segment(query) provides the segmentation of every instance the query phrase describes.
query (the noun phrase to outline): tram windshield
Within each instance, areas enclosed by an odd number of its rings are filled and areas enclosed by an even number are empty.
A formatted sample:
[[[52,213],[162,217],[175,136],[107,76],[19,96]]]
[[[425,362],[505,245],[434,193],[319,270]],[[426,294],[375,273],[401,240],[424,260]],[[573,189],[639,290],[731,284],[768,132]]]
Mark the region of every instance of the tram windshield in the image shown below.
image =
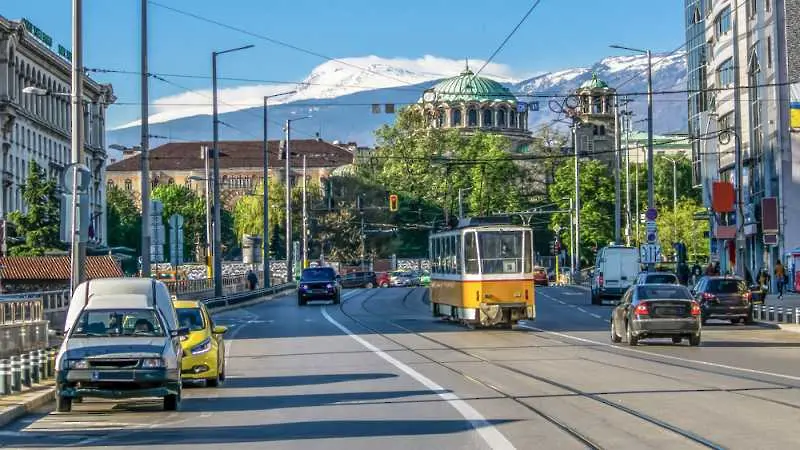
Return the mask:
[[[519,231],[480,231],[478,236],[482,268],[482,273],[487,274],[518,273],[523,272],[523,232]]]

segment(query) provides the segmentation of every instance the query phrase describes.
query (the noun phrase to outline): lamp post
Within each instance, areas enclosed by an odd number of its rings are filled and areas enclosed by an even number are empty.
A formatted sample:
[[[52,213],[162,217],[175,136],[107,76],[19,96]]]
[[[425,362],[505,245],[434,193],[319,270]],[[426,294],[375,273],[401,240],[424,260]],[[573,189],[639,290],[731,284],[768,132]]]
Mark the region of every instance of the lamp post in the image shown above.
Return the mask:
[[[743,254],[744,239],[743,230],[744,225],[743,202],[742,194],[744,189],[743,182],[742,153],[741,136],[735,129],[729,128],[718,132],[718,139],[720,143],[724,145],[730,143],[730,136],[733,135],[735,139],[735,173],[736,187],[735,191],[736,199],[736,226],[735,249],[735,270],[737,275],[744,276],[745,272],[745,268]]]
[[[263,252],[262,256],[263,264],[263,285],[265,288],[270,287],[271,282],[270,275],[270,269],[269,246],[268,238],[269,234],[269,205],[268,190],[269,186],[268,179],[269,157],[268,146],[268,100],[275,97],[297,93],[295,90],[264,96],[263,114],[264,118],[263,153],[264,157],[262,186],[264,195],[263,198]]]
[[[653,142],[653,98],[652,75],[652,64],[651,51],[616,45],[610,45],[611,48],[626,50],[647,55],[647,95],[648,113],[647,117],[648,129],[647,158],[647,163],[648,209],[655,209],[654,192]]]
[[[72,292],[85,279],[86,243],[84,239],[84,234],[79,226],[85,227],[89,224],[78,224],[80,216],[79,209],[80,205],[79,200],[78,185],[87,184],[78,181],[78,177],[91,176],[90,170],[82,163],[83,131],[83,122],[82,73],[80,69],[75,70],[76,59],[80,65],[81,25],[81,0],[73,0],[73,58],[72,89],[70,93],[53,92],[46,89],[33,86],[27,86],[21,91],[25,94],[37,96],[67,96],[72,98],[71,113],[72,118],[71,139],[72,152],[71,163],[65,168],[64,173],[70,168],[74,168],[71,192],[70,216],[72,221],[70,233],[71,238],[70,249],[70,286]]]
[[[213,207],[213,259],[214,297],[221,297],[223,293],[222,278],[221,231],[221,215],[219,173],[219,153],[218,142],[219,134],[218,105],[217,72],[217,59],[219,55],[225,54],[247,49],[254,47],[252,44],[244,46],[217,52],[212,52],[212,95],[213,137],[212,149],[213,155],[213,168],[212,181],[214,198]]]
[[[662,152],[661,157],[671,162],[673,167],[673,233],[676,243],[677,241],[677,233],[676,229],[677,215],[676,217],[677,209],[677,164],[678,160],[665,156]]]
[[[312,118],[309,116],[301,117],[286,120],[285,129],[285,200],[286,208],[285,212],[286,216],[286,253],[287,275],[286,282],[291,283],[294,279],[292,262],[293,264],[292,218],[291,179],[290,173],[291,167],[290,161],[291,155],[291,122]]]

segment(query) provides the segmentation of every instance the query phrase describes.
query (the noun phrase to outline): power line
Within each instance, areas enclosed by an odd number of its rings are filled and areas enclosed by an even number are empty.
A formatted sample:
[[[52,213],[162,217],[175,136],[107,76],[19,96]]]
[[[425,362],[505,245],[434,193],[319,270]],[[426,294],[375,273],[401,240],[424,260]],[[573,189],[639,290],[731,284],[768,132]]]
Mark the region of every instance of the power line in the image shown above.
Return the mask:
[[[484,63],[480,68],[475,74],[476,76],[480,74],[483,69],[487,66],[502,49],[510,39],[527,19],[537,6],[540,4],[541,0],[536,0],[526,13],[501,43]]]

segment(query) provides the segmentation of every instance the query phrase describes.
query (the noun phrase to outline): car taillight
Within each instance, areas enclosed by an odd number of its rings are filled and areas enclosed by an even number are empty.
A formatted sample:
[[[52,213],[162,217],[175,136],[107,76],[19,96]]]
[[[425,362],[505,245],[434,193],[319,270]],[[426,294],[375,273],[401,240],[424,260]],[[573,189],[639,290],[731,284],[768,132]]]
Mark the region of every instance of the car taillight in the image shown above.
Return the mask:
[[[638,315],[649,315],[649,305],[645,302],[643,302],[636,306],[634,313]]]
[[[752,293],[750,292],[746,292],[743,294],[743,298],[748,301],[751,301],[752,295]]]
[[[696,302],[692,302],[691,307],[691,315],[693,316],[697,316],[701,315],[701,310],[700,305]]]
[[[712,300],[716,298],[716,297],[714,294],[706,292],[703,292],[701,296],[703,300]]]
[[[604,282],[604,278],[602,274],[599,274],[598,279],[598,284],[601,286],[603,286]]]

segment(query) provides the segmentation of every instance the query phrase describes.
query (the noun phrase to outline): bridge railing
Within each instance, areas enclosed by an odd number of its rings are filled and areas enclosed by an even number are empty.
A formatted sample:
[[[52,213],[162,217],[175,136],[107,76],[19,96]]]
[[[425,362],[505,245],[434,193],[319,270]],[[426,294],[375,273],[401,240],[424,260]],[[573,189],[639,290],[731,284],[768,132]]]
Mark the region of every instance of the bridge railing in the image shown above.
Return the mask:
[[[800,307],[784,306],[779,306],[759,304],[760,305],[753,305],[752,314],[753,320],[765,322],[800,325]]]

